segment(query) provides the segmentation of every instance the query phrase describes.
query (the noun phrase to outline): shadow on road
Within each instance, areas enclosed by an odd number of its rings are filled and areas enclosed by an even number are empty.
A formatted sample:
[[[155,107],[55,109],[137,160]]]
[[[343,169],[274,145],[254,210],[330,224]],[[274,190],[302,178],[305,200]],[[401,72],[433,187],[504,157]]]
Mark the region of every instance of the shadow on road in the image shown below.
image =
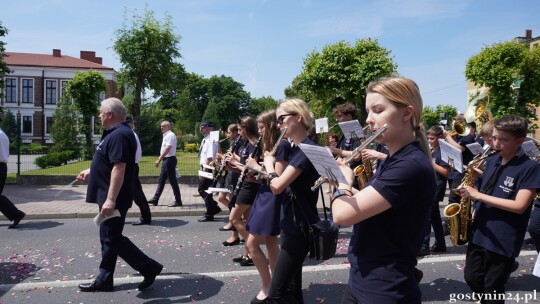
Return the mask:
[[[9,288],[5,288],[6,286],[1,285],[11,285],[20,283],[30,277],[32,277],[42,268],[30,263],[6,262],[0,262],[0,298],[9,291]]]
[[[303,290],[304,299],[305,303],[340,303],[342,297],[347,285],[345,284],[337,284],[333,282],[329,282],[328,284],[311,284],[308,289]]]
[[[60,222],[54,221],[38,221],[34,220],[25,222],[23,219],[13,230],[40,230],[49,229],[64,225],[65,224]],[[0,225],[1,226],[8,226],[9,224],[5,225]]]
[[[180,227],[188,224],[188,222],[183,220],[168,218],[164,219],[152,220],[152,226],[160,226],[168,228]]]

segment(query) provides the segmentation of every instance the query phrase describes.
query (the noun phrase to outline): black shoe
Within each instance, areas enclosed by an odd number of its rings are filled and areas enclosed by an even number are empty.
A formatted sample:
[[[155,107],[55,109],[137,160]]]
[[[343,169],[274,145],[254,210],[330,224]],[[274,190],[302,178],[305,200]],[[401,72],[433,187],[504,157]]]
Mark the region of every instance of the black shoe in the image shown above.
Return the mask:
[[[212,215],[205,215],[197,220],[199,221],[197,222],[205,222],[214,221],[214,216]]]
[[[433,245],[430,249],[431,252],[434,253],[442,253],[447,252],[447,250],[446,246]]]
[[[16,227],[25,216],[26,215],[23,211],[22,214],[19,218],[14,220],[12,224],[8,226],[8,229],[11,229],[16,228]]]
[[[159,265],[152,273],[144,276],[144,280],[138,286],[138,290],[141,291],[147,288],[152,285],[155,280],[155,279],[161,272],[163,268],[163,265]]]
[[[267,303],[269,302],[269,298],[268,297],[262,300],[260,300],[255,296],[251,301],[250,303],[253,304],[258,304]]]
[[[430,249],[427,247],[423,247],[418,254],[418,258],[419,257],[425,256],[430,254]]]
[[[423,276],[423,272],[417,268],[415,268],[414,272],[415,278],[418,284],[422,280]]]
[[[231,228],[220,227],[219,230],[220,231],[236,231],[235,227],[233,226],[229,227]]]
[[[515,272],[519,267],[519,262],[515,261],[514,261],[512,265],[512,267],[511,272]]]
[[[233,260],[231,261],[236,262],[238,263],[248,258],[246,255],[242,255],[239,257],[231,259]]]
[[[181,201],[179,202],[176,201],[172,203],[166,206],[170,207],[180,207],[182,206],[182,202]]]
[[[241,244],[242,243],[245,243],[245,239],[240,239]]]
[[[240,239],[238,238],[232,242],[225,241],[222,243],[224,247],[225,246],[230,246],[239,245],[240,243]]]
[[[240,260],[240,265],[243,266],[254,266],[254,264],[251,258],[247,257],[249,258],[246,258],[241,261]]]
[[[94,291],[109,292],[114,290],[113,286],[103,285],[99,284],[94,281],[95,282],[90,283],[80,284],[79,287],[82,292],[96,292]]]
[[[151,224],[151,220],[143,220],[141,219],[138,221],[131,224],[135,226],[142,225],[149,225]]]
[[[158,204],[158,199],[152,199],[148,201],[148,204],[153,204],[151,205],[157,206]]]

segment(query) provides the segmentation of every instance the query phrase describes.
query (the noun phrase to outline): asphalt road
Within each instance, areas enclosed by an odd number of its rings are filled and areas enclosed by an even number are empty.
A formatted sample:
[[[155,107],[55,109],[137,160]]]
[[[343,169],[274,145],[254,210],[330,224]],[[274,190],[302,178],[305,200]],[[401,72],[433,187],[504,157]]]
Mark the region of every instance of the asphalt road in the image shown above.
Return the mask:
[[[129,218],[124,233],[146,253],[163,264],[165,268],[152,287],[142,292],[136,291],[136,286],[142,281],[142,277],[122,260],[118,261],[115,277],[115,291],[111,293],[83,293],[78,291],[77,284],[91,281],[97,273],[100,256],[100,249],[97,229],[91,219],[28,220],[18,229],[6,230],[7,222],[0,224],[2,244],[0,248],[0,303],[183,303],[248,303],[259,292],[260,280],[254,267],[243,267],[230,260],[242,254],[242,246],[225,247],[220,244],[228,237],[228,232],[219,232],[218,228],[223,225],[225,220],[208,223],[198,223],[195,216],[173,218],[154,218],[152,226],[133,226],[129,224],[136,218]],[[451,303],[454,295],[464,295],[470,291],[463,281],[464,248],[450,248],[448,253],[441,255],[431,255],[419,260],[418,268],[424,271],[424,277],[420,285],[424,303]],[[306,303],[338,303],[348,279],[348,266],[346,253],[351,228],[342,228],[336,257],[326,261],[306,261],[303,277],[303,290]],[[523,297],[519,303],[525,303],[524,295],[532,296],[535,289],[540,289],[540,279],[530,274],[537,255],[531,246],[526,246],[519,259],[520,267],[512,275],[506,288],[509,293]],[[531,299],[528,303],[540,303],[540,294],[535,302]]]

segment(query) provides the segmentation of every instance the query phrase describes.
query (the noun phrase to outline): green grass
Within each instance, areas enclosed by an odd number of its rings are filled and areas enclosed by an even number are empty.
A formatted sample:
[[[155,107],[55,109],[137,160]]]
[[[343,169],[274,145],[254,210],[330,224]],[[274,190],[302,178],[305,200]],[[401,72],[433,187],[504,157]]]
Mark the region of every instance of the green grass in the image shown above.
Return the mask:
[[[81,171],[90,167],[91,161],[82,161],[78,162],[72,163],[63,166],[32,170],[21,172],[21,175],[76,175]],[[196,153],[192,153],[178,152],[177,154],[178,166],[183,176],[198,175],[199,165],[199,160]],[[160,171],[160,167],[155,167],[154,163],[157,159],[157,155],[155,156],[143,156],[139,165],[140,169],[139,176],[158,176]],[[11,177],[15,182],[15,174],[8,174],[8,180],[9,182]]]

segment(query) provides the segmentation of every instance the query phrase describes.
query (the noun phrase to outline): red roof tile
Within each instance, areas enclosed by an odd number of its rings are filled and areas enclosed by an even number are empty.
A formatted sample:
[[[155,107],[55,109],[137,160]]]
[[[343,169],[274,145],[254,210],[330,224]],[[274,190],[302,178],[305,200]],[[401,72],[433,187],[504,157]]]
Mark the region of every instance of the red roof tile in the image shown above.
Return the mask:
[[[5,52],[4,62],[8,65],[19,66],[28,66],[51,67],[74,68],[109,70],[114,70],[112,68],[89,61],[65,55],[61,55],[60,57],[54,57],[53,55],[43,54],[23,53],[9,52]]]

